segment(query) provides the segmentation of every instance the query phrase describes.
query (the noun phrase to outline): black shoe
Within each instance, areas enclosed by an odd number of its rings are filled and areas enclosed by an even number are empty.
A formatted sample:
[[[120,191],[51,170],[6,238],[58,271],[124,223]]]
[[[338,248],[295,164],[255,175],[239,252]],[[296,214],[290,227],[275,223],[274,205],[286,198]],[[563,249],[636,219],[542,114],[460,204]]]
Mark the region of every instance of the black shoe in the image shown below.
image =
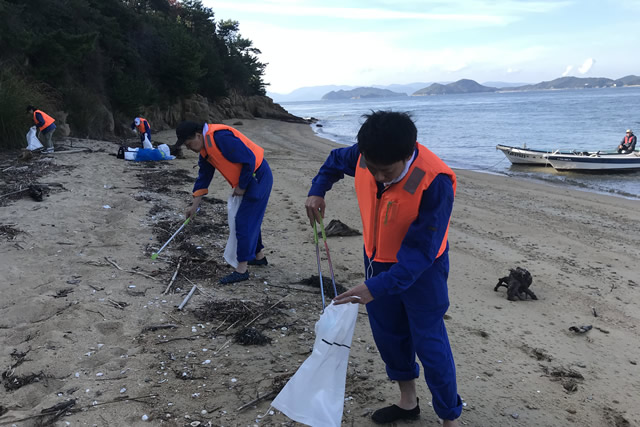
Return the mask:
[[[221,284],[229,284],[248,280],[249,278],[249,272],[241,273],[235,271],[219,280]]]
[[[378,410],[373,413],[371,417],[372,421],[378,424],[385,424],[395,422],[395,421],[404,419],[409,420],[415,420],[419,418],[420,411],[419,400],[417,406],[410,410],[406,410],[399,407],[395,404]]]
[[[268,265],[268,261],[267,261],[266,257],[262,257],[264,258],[260,259],[261,260],[255,259],[248,261],[248,265],[257,266],[264,266]]]

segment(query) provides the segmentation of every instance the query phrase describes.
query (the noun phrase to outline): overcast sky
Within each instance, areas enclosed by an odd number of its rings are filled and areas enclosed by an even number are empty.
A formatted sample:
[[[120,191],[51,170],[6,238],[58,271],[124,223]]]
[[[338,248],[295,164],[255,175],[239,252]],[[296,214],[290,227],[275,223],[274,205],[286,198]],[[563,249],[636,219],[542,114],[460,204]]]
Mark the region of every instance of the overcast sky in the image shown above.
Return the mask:
[[[262,53],[259,59],[268,64],[265,77],[268,91],[285,94],[301,87],[333,84],[363,86],[378,84],[449,81],[467,78],[480,82],[493,81],[536,83],[564,76],[619,78],[631,74],[640,75],[640,0],[482,0],[341,0],[245,0],[225,1],[203,0],[204,4],[214,10],[216,20],[231,19],[239,21],[240,35],[251,40]]]

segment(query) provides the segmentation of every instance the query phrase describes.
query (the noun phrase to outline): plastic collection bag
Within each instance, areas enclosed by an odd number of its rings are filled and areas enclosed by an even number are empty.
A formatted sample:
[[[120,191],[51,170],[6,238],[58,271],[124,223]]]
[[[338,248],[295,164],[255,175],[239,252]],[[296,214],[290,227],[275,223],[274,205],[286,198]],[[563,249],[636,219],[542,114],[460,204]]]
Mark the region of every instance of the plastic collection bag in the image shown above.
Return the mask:
[[[153,146],[150,141],[147,134],[145,132],[143,143],[143,148],[146,149],[153,149]]]
[[[36,134],[37,130],[35,126],[32,126],[26,135],[27,143],[27,149],[31,151],[43,148],[43,146],[39,140]]]
[[[237,255],[237,241],[235,229],[236,229],[235,222],[236,216],[243,198],[242,196],[233,196],[233,191],[228,199],[227,207],[228,215],[229,237],[225,248],[224,257],[228,264],[235,268],[238,266]]]
[[[315,427],[326,426],[340,426],[343,412],[346,377],[349,353],[358,312],[359,304],[344,304],[336,306],[333,302],[327,307],[315,326],[316,340],[311,354],[272,402],[271,406],[279,410],[293,420]]]

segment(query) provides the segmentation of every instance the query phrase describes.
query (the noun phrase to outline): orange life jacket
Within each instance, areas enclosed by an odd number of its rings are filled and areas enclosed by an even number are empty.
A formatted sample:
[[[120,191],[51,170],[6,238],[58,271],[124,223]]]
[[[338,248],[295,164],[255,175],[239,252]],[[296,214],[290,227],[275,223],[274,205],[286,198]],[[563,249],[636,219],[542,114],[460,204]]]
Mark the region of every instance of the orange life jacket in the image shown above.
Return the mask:
[[[140,121],[140,124],[136,126],[139,132],[142,134],[146,132],[146,129],[145,124],[149,125],[148,124],[148,121],[145,119],[141,117],[139,117]]]
[[[380,199],[376,198],[377,190],[376,181],[367,168],[363,157],[361,154],[355,176],[355,185],[363,226],[363,234],[366,254],[370,259],[375,251],[375,260],[379,262],[397,262],[397,254],[410,225],[417,219],[423,192],[427,189],[438,174],[446,174],[452,179],[454,195],[456,190],[456,177],[454,172],[439,158],[424,146],[418,144],[418,153],[404,178],[383,192]],[[441,256],[447,247],[448,226],[436,257]]]
[[[207,133],[205,135],[204,147],[199,154],[215,167],[220,172],[233,188],[238,187],[240,175],[242,168],[242,164],[231,162],[224,157],[214,141],[214,133],[219,130],[228,130],[232,132],[234,136],[241,140],[253,153],[256,158],[254,172],[260,167],[264,157],[264,149],[253,142],[247,137],[237,130],[231,127],[221,124],[209,124]]]
[[[635,135],[631,134],[633,135],[629,135],[625,136],[624,141],[624,145],[627,146],[631,145],[632,141],[632,140]]]
[[[37,112],[41,114],[44,121],[44,125],[43,125],[37,129],[41,131],[45,129],[53,123],[56,121],[50,116],[40,110],[35,110],[33,114],[33,119],[35,124],[37,125],[38,123],[36,116]]]

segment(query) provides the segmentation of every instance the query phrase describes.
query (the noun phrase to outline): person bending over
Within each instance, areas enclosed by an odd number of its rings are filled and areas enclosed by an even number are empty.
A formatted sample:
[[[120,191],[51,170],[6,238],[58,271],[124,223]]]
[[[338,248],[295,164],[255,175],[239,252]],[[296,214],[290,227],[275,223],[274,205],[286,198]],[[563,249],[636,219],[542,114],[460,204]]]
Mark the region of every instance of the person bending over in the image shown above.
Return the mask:
[[[54,148],[52,138],[54,132],[56,128],[55,119],[30,104],[26,109],[28,113],[32,115],[35,124],[39,132],[40,136],[44,137],[45,153],[54,153]]]
[[[248,265],[267,265],[267,260],[264,254],[261,233],[261,227],[273,183],[272,172],[264,156],[264,150],[236,129],[222,124],[204,124],[188,121],[184,121],[178,125],[176,132],[178,139],[174,147],[185,146],[192,151],[199,153],[199,172],[193,190],[193,202],[186,212],[187,219],[195,214],[203,196],[208,193],[208,188],[217,168],[233,189],[233,197],[243,197],[235,219],[238,267],[230,274],[219,280],[224,284],[243,281],[249,279]]]

